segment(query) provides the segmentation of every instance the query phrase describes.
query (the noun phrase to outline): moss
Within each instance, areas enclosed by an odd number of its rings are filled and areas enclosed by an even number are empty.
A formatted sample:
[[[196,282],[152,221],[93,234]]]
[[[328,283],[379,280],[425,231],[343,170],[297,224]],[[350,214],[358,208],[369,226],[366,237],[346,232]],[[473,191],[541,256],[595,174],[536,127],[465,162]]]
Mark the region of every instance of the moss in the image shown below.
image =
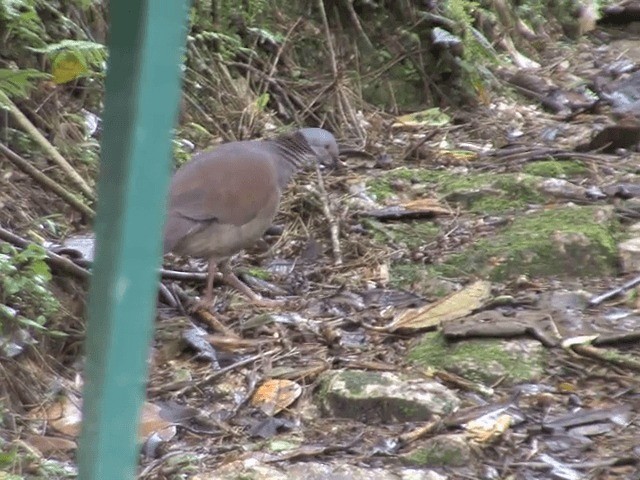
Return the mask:
[[[366,219],[363,222],[372,234],[375,242],[386,245],[390,243],[403,244],[410,249],[416,249],[432,242],[435,241],[440,233],[440,227],[436,224],[427,220],[405,221],[384,223],[376,220]]]
[[[454,175],[447,172],[434,170],[426,168],[411,168],[401,167],[387,172],[383,175],[370,179],[367,183],[368,189],[371,194],[375,196],[377,200],[382,201],[394,195],[396,192],[392,185],[395,181],[402,180],[412,183],[425,183],[437,185],[449,178],[455,177]]]
[[[524,361],[523,356],[518,352],[509,351],[504,342],[492,339],[487,340],[481,339],[467,340],[455,343],[447,342],[441,332],[426,333],[418,345],[412,348],[408,355],[409,360],[420,365],[457,372],[470,380],[480,382],[493,383],[497,377],[505,376],[513,382],[524,381],[529,381],[543,369],[543,355],[531,355]]]
[[[617,264],[616,241],[620,227],[614,218],[598,220],[604,210],[598,207],[565,207],[517,217],[510,226],[506,227],[491,238],[477,241],[464,252],[452,255],[435,268],[439,274],[448,277],[473,274],[488,274],[494,280],[500,281],[513,276],[525,274],[536,277],[561,276],[590,277],[613,273]]]
[[[396,288],[419,289],[417,286],[429,277],[429,273],[425,267],[425,266],[418,263],[410,263],[393,263],[390,268],[390,284]]]
[[[254,267],[247,269],[247,272],[249,275],[258,279],[264,280],[268,280],[272,277],[270,277],[270,273],[266,270],[260,268]]]
[[[344,382],[345,388],[353,395],[360,395],[365,392],[365,388],[373,384],[382,385],[389,385],[392,383],[383,377],[379,373],[359,371],[358,372],[344,371],[337,376],[336,380]]]
[[[532,176],[520,174],[478,174],[464,177],[455,177],[439,186],[439,191],[447,196],[447,200],[463,205],[468,210],[475,213],[490,214],[495,214],[523,208],[529,204],[544,202],[544,198],[537,189],[537,180]]]
[[[393,170],[382,176],[371,180],[368,184],[369,190],[377,199],[382,201],[395,195],[396,191],[393,186],[394,182],[401,180],[417,184],[425,184],[425,192],[435,192],[450,202],[461,205],[468,211],[485,214],[494,214],[521,208],[532,203],[544,203],[544,197],[539,192],[537,186],[538,181],[536,176],[521,174],[504,174],[498,175],[486,173],[479,173],[463,175],[448,172],[417,168],[411,169],[403,167]]]
[[[583,162],[577,161],[566,161],[548,160],[529,163],[523,168],[523,172],[531,175],[543,177],[556,178],[569,177],[586,174],[587,169]]]
[[[463,439],[455,439],[448,436],[434,437],[428,441],[426,445],[421,446],[402,456],[402,462],[406,465],[422,467],[449,466],[451,467],[464,465],[469,461],[470,453],[469,447],[465,444]]]

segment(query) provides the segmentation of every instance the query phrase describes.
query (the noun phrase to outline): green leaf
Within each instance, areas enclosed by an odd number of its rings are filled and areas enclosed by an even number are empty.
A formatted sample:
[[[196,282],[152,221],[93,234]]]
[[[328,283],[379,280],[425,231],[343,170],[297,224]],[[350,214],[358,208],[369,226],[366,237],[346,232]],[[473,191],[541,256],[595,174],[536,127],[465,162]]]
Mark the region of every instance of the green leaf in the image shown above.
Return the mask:
[[[263,111],[265,110],[270,99],[270,96],[268,92],[265,92],[258,97],[256,101],[256,105],[259,111]]]
[[[31,271],[36,275],[43,277],[44,280],[47,281],[51,280],[51,275],[50,268],[44,260],[37,260],[32,263],[31,267]]]
[[[58,338],[65,338],[69,336],[69,334],[65,332],[57,330],[49,330],[47,333],[48,336]]]
[[[44,322],[40,323],[36,320],[36,321],[25,317],[19,316],[17,318],[18,323],[19,323],[24,326],[29,327],[35,328],[35,329],[43,331],[47,329],[42,325],[47,322],[46,321],[43,316],[38,317],[38,320],[44,320],[42,321]]]
[[[48,74],[34,69],[15,70],[9,69],[0,69],[0,92],[4,93],[7,97],[15,97],[24,98],[28,96],[31,89],[36,86],[34,81],[37,80],[50,77]],[[7,106],[9,102],[3,101],[3,95],[0,95],[0,106]]]

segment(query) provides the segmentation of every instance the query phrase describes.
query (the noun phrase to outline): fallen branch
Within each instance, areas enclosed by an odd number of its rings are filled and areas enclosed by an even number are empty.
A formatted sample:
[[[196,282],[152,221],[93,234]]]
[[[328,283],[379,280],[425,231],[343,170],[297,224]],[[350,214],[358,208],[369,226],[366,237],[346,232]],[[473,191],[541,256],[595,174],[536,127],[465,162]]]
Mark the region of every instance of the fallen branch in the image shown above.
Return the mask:
[[[75,264],[74,262],[67,258],[59,255],[43,247],[47,256],[47,262],[50,266],[72,274],[84,280],[88,279],[91,275],[89,271]],[[12,244],[13,245],[23,249],[26,248],[33,243],[1,227],[0,228],[0,239]]]
[[[318,195],[321,202],[323,213],[329,225],[332,248],[334,259],[334,265],[342,265],[343,262],[339,237],[339,225],[335,217],[331,211],[328,195],[324,185],[322,174],[319,165],[316,164],[316,170],[318,182]]]
[[[635,359],[631,355],[627,355],[617,352],[615,353],[609,350],[598,348],[588,345],[574,345],[570,347],[574,352],[582,356],[598,360],[604,363],[607,363],[637,371],[640,371],[640,361]]]
[[[605,301],[624,293],[629,290],[639,285],[640,285],[640,276],[638,276],[627,282],[621,286],[610,290],[602,294],[592,298],[588,301],[590,306],[596,306]]]
[[[85,215],[90,219],[95,218],[95,212],[79,198],[71,192],[61,186],[53,180],[44,174],[30,163],[14,152],[4,144],[0,143],[0,151],[4,154],[7,159],[26,174],[33,178],[37,182],[57,195],[76,210]]]
[[[95,195],[92,189],[73,167],[57,150],[40,132],[31,122],[9,98],[9,97],[0,90],[0,102],[8,107],[10,112],[17,123],[36,141],[51,158],[70,178],[73,182],[88,199],[95,200]]]

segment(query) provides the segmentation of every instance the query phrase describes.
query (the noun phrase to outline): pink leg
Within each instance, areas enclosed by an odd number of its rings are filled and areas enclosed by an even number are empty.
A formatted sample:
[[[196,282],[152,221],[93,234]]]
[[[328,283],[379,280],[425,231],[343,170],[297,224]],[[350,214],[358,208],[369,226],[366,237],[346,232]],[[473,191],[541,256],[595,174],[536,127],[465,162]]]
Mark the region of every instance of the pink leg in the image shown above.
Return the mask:
[[[192,308],[194,311],[203,309],[206,310],[210,310],[213,306],[213,286],[215,275],[218,269],[217,266],[217,259],[211,258],[208,264],[208,273],[204,297],[199,300]]]
[[[214,278],[217,271],[217,261],[213,258],[209,260],[208,269],[208,274],[206,287],[205,291],[205,295],[203,301],[209,304],[213,302],[213,288]]]
[[[245,295],[254,305],[266,307],[271,307],[271,308],[284,305],[286,302],[264,298],[252,290],[245,284],[237,278],[237,277],[231,270],[228,259],[221,264],[220,269],[223,276],[223,280],[228,284]]]

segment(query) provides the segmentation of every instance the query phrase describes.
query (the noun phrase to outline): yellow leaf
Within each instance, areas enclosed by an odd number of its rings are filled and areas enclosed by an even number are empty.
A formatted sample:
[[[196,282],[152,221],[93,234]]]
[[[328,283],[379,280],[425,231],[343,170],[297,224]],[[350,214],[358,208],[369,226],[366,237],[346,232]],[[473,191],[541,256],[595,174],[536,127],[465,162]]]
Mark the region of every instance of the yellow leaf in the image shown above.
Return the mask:
[[[53,62],[52,69],[53,78],[55,83],[60,84],[71,81],[87,73],[88,69],[86,66],[76,54],[72,52],[65,52],[58,55]]]
[[[396,118],[392,126],[393,128],[406,127],[415,127],[430,126],[435,127],[448,125],[452,119],[438,108],[433,108],[425,110],[397,117]]]

